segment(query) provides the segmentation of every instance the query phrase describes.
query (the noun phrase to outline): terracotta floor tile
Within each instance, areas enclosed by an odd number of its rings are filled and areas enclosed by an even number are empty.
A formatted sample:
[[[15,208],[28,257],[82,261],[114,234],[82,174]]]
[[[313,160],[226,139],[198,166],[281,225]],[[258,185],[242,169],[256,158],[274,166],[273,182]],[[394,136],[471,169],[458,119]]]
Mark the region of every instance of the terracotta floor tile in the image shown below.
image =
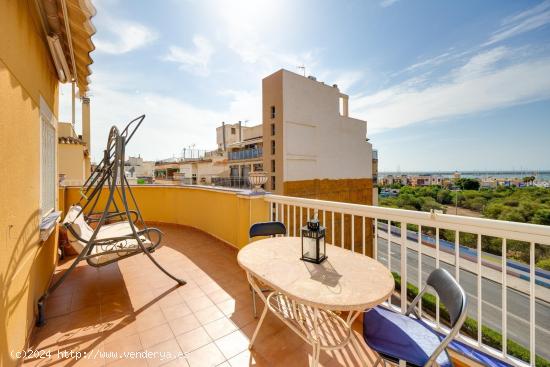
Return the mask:
[[[139,334],[142,346],[145,349],[152,347],[152,346],[173,338],[175,337],[170,327],[168,324],[163,324],[141,332]]]
[[[148,366],[146,358],[128,358],[124,359],[121,359],[117,361],[109,363],[109,367],[146,367]]]
[[[172,320],[169,323],[170,327],[175,335],[177,336],[189,331],[193,330],[201,326],[201,324],[193,314],[190,314],[183,317]]]
[[[206,295],[202,295],[202,296],[189,299],[185,299],[185,301],[189,308],[194,312],[196,312],[215,305]]]
[[[225,317],[219,319],[209,323],[202,325],[208,334],[213,339],[217,339],[229,334],[238,329],[238,328],[232,321]]]
[[[213,302],[217,304],[224,301],[233,299],[231,295],[224,290],[220,289],[210,293],[207,293],[207,295]]]
[[[204,325],[211,322],[225,317],[225,315],[215,306],[211,306],[194,313],[197,319]]]
[[[201,347],[212,342],[212,338],[211,338],[203,327],[200,327],[180,335],[176,338],[183,352],[188,353]]]
[[[249,343],[249,339],[241,330],[237,330],[221,338],[216,340],[215,342],[218,347],[222,352],[227,359],[231,358],[248,349]]]
[[[187,357],[182,357],[184,358],[178,358],[170,361],[165,364],[162,364],[162,367],[189,367],[189,364],[187,360]]]
[[[257,323],[258,319],[254,318],[253,312],[254,311],[245,309],[243,309],[236,311],[227,317],[233,322],[240,328],[242,328],[248,325]],[[258,309],[258,315],[261,315],[261,309]]]
[[[166,319],[170,321],[171,320],[188,315],[188,314],[193,313],[185,303],[181,303],[183,304],[179,304],[167,306],[161,306],[162,311]]]
[[[233,357],[228,361],[231,367],[272,367],[277,363],[267,361],[260,356],[256,355],[253,351],[246,350]]]
[[[155,345],[149,348],[147,348],[147,352],[153,353],[153,358],[147,358],[147,362],[148,366],[153,367],[159,366],[167,363],[172,360],[179,359],[185,359],[186,357],[184,353],[181,350],[176,340],[173,338],[168,340],[161,343]]]
[[[232,314],[236,311],[236,303],[234,299],[230,299],[223,301],[216,304],[217,307],[227,316],[228,316]]]
[[[136,313],[135,317],[137,325],[138,331],[144,331],[150,328],[166,323],[167,321],[162,311],[159,306],[155,306],[148,308]]]
[[[109,343],[105,343],[104,348],[105,352],[115,352],[120,353],[129,352],[133,352],[142,350],[142,346],[140,340],[139,335],[135,334],[127,337],[119,338]],[[109,361],[106,362],[109,363]]]
[[[225,358],[213,342],[208,344],[188,354],[188,360],[190,367],[213,367],[218,365],[224,362]]]

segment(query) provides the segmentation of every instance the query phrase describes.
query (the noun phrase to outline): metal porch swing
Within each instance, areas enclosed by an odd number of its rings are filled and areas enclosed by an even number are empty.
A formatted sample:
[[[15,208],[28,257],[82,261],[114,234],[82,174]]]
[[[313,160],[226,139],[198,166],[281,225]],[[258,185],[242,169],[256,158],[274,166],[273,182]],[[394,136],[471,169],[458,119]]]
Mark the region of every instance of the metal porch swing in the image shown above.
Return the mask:
[[[171,274],[159,264],[151,254],[161,243],[162,233],[159,229],[147,226],[144,221],[131,188],[125,175],[124,167],[125,157],[125,148],[145,118],[144,114],[128,123],[122,132],[115,126],[111,127],[103,159],[84,184],[80,191],[81,197],[78,203],[71,206],[66,215],[63,224],[67,230],[68,239],[78,255],[71,265],[48,289],[38,300],[38,309],[37,326],[45,325],[45,301],[49,296],[67,277],[75,268],[79,262],[85,260],[90,266],[100,267],[143,252],[162,272],[182,286],[187,283]],[[103,207],[98,211],[96,207]]]

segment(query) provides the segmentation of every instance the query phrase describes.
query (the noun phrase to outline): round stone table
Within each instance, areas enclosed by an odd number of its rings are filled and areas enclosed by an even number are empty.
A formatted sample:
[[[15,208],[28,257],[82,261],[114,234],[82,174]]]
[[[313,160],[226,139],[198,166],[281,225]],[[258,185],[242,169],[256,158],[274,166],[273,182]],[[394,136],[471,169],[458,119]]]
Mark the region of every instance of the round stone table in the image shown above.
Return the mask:
[[[321,349],[336,349],[345,347],[351,340],[356,346],[357,341],[351,329],[352,322],[364,311],[382,303],[390,296],[394,288],[394,280],[389,270],[383,265],[372,258],[330,245],[326,245],[327,260],[320,264],[309,263],[301,260],[301,239],[297,237],[274,237],[253,242],[241,249],[238,255],[238,263],[246,271],[248,279],[253,289],[266,304],[250,344],[252,346],[268,310],[272,312],[313,347],[312,366],[317,366]],[[340,311],[348,312],[344,321]],[[264,293],[266,286],[270,291],[267,297]]]

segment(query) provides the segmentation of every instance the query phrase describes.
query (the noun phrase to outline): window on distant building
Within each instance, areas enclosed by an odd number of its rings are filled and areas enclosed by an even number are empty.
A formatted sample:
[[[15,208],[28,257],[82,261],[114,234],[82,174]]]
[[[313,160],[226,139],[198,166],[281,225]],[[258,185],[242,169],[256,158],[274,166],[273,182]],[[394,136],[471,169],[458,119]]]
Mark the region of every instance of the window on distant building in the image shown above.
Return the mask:
[[[55,127],[57,123],[55,118],[43,99],[41,97],[40,102],[41,149],[41,212],[42,216],[46,215],[55,209],[56,203],[56,192],[57,188],[56,171],[56,148],[57,144],[56,139],[56,131]]]
[[[274,155],[275,153],[275,141],[273,140],[271,140],[271,154]]]
[[[271,160],[271,172],[275,172],[275,160]]]
[[[272,191],[276,190],[275,176],[271,176],[271,190],[274,190]]]
[[[231,134],[234,135],[236,134],[236,128],[231,128]]]
[[[275,124],[272,123],[271,126],[271,134],[272,136],[275,135]]]
[[[271,106],[270,110],[270,114],[272,119],[275,118],[276,110],[275,111],[275,106]]]

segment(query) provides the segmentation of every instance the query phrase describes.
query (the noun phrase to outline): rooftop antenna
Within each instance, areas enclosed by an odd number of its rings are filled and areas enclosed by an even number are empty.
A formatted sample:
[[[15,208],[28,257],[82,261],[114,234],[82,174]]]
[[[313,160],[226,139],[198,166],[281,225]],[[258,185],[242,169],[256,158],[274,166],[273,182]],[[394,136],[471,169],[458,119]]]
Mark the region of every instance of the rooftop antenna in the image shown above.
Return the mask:
[[[302,70],[304,78],[306,75],[306,69],[305,65],[300,65],[296,67],[298,68],[296,69],[298,69]]]

